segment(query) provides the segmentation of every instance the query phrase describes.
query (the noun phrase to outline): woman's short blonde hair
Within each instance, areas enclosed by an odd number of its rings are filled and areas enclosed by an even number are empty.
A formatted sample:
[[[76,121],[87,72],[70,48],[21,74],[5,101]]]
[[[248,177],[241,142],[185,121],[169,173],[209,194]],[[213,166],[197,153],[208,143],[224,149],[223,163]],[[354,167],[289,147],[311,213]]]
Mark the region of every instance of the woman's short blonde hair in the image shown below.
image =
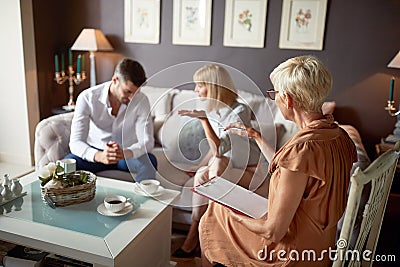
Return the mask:
[[[225,105],[230,105],[237,100],[237,92],[236,88],[228,71],[223,67],[219,65],[215,64],[208,64],[199,69],[194,73],[193,77],[193,81],[197,84],[207,87],[207,99],[209,100],[207,108],[208,112],[209,111],[220,108]]]
[[[271,72],[270,79],[275,88],[282,96],[285,92],[292,97],[296,104],[298,106],[306,112],[321,112],[321,108],[323,103],[329,94],[332,87],[332,76],[327,68],[317,57],[309,55],[291,58],[282,63]]]

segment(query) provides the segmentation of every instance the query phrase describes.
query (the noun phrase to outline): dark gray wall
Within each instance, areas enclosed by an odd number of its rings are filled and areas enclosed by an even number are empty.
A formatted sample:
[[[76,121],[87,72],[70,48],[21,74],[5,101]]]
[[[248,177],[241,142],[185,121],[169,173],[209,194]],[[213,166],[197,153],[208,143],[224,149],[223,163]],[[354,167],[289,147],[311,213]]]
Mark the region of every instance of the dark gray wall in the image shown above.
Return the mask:
[[[92,27],[101,29],[115,48],[114,53],[96,53],[97,78],[99,82],[108,80],[111,76],[115,63],[123,56],[135,58],[143,64],[149,76],[176,64],[198,60],[219,62],[235,68],[245,73],[263,90],[272,86],[267,76],[275,66],[289,57],[305,54],[313,54],[321,58],[330,69],[334,77],[334,87],[329,99],[338,102],[335,117],[339,122],[356,126],[360,132],[370,156],[374,156],[374,144],[392,132],[396,119],[388,116],[384,109],[388,96],[390,76],[400,77],[400,69],[389,69],[385,66],[400,48],[400,15],[400,1],[392,0],[375,0],[329,1],[325,30],[324,47],[322,51],[293,50],[282,49],[278,47],[282,6],[282,0],[268,0],[265,49],[223,47],[223,27],[225,0],[213,0],[211,47],[172,45],[172,0],[162,0],[161,17],[161,29],[160,44],[141,44],[125,43],[123,38],[124,24],[124,0],[101,0],[93,1],[71,0],[63,4],[59,1],[45,0],[33,0],[34,5],[36,44],[39,78],[41,118],[51,115],[51,108],[63,105],[67,99],[65,86],[56,85],[52,80],[54,52],[72,45],[82,28]],[[169,76],[158,85],[165,86],[175,86],[177,77]],[[400,101],[400,81],[395,84],[395,100]],[[87,82],[77,87],[77,92],[89,86]]]

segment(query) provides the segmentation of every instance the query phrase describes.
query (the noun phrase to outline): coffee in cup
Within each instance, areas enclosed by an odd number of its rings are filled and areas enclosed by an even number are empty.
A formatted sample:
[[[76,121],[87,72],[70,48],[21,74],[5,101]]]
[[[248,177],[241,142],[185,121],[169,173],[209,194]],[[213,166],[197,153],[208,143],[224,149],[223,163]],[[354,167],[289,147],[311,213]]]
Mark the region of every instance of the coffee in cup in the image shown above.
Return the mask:
[[[143,189],[146,193],[151,194],[155,193],[159,188],[160,184],[161,183],[157,180],[151,179],[146,179],[148,180],[144,180],[140,181],[140,188]]]
[[[109,195],[111,196],[106,196],[104,200],[104,204],[105,208],[111,212],[118,212],[125,208],[127,203],[128,203],[128,199],[126,197],[119,195]]]
[[[68,159],[57,160],[56,163],[56,165],[60,165],[64,169],[64,173],[70,173],[76,171],[76,161],[77,160],[68,158]]]

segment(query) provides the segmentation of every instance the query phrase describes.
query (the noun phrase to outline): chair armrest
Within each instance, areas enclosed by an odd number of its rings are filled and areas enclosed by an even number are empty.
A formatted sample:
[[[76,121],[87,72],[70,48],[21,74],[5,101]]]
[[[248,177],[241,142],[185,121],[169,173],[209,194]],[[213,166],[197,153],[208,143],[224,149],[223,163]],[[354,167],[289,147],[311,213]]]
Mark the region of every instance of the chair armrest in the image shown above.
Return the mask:
[[[54,162],[57,160],[62,158],[70,152],[69,146],[69,142],[71,129],[71,123],[73,115],[73,111],[69,113],[61,114],[52,116],[42,120],[37,125],[35,131],[34,157],[35,161],[35,167],[39,168],[45,165],[50,162]]]

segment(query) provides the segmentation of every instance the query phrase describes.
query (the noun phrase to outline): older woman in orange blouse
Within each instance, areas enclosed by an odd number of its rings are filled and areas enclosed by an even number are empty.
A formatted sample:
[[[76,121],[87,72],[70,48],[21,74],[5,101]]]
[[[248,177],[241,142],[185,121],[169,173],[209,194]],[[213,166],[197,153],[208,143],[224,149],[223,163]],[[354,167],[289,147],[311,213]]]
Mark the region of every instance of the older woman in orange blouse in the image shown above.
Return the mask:
[[[246,127],[246,131],[237,132],[255,140],[266,157],[271,163],[269,169],[271,176],[268,203],[269,210],[263,219],[253,219],[233,212],[225,207],[213,202],[201,219],[199,226],[203,266],[211,266],[215,264],[226,266],[326,266],[330,264],[328,249],[334,249],[336,226],[345,208],[347,191],[352,165],[357,159],[356,149],[348,134],[334,122],[332,115],[323,116],[321,106],[330,92],[332,84],[332,77],[325,65],[314,56],[301,56],[287,60],[274,69],[270,76],[275,89],[268,91],[269,96],[274,99],[285,119],[295,122],[300,131],[274,154],[272,147],[262,138],[261,134],[252,128],[239,123],[230,125]]]

